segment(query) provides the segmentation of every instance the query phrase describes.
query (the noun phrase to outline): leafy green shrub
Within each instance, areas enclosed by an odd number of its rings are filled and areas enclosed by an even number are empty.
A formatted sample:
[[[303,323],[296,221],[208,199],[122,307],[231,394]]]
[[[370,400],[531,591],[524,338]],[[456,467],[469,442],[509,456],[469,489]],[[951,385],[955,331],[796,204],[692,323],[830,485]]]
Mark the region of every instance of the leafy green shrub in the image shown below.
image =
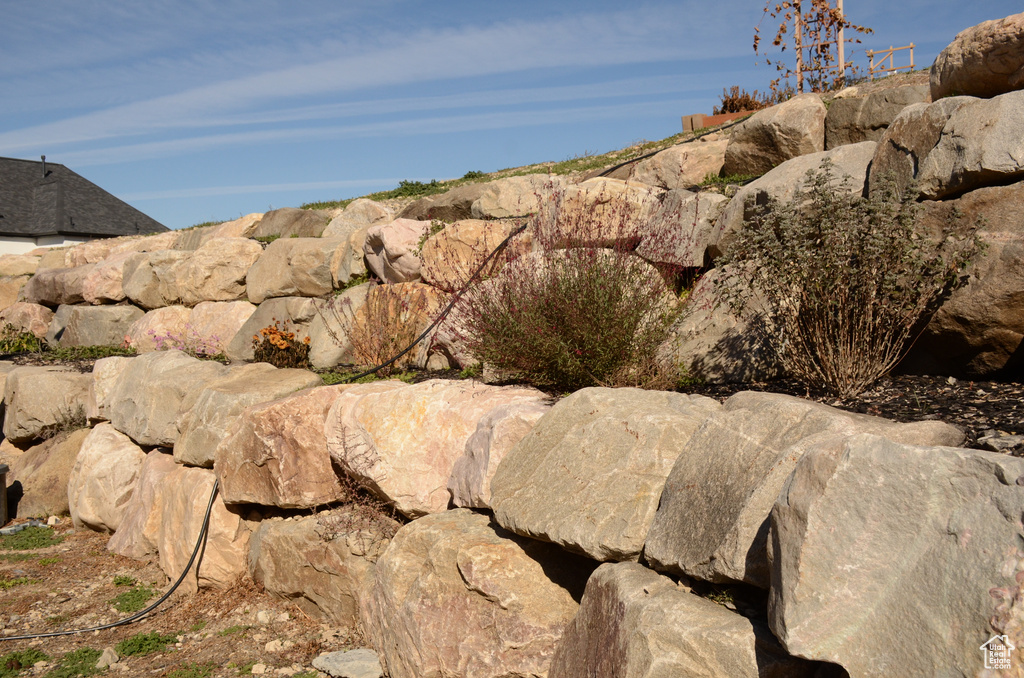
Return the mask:
[[[18,675],[24,670],[31,669],[35,663],[42,661],[48,661],[50,657],[38,649],[31,648],[27,650],[13,652],[0,656],[0,678],[12,678]]]
[[[803,190],[789,203],[769,199],[742,231],[723,263],[735,265],[748,278],[755,294],[746,294],[734,285],[724,293],[738,311],[759,313],[766,328],[766,337],[787,372],[808,386],[820,387],[844,398],[857,395],[891,370],[903,356],[923,321],[945,294],[964,282],[958,275],[980,248],[979,239],[956,234],[957,224],[947,223],[937,245],[913,231],[917,210],[915,190],[907,190],[900,196],[890,184],[872,192],[870,200],[850,193],[826,161],[818,171],[809,171]]]
[[[162,635],[156,632],[140,633],[119,642],[114,648],[119,656],[139,656],[164,651],[169,644],[175,643],[177,639],[176,634]]]
[[[265,362],[280,368],[309,368],[309,362],[310,340],[308,336],[298,342],[295,332],[289,329],[289,321],[280,321],[273,319],[273,324],[260,330],[258,334],[253,336],[254,362]]]
[[[218,635],[223,637],[245,632],[252,627],[249,625],[233,625],[222,630],[218,632]]]
[[[40,549],[59,544],[63,541],[64,537],[56,535],[49,527],[29,527],[11,535],[0,536],[0,550],[14,550],[19,551]]]
[[[148,601],[156,595],[156,590],[147,585],[136,585],[116,596],[108,602],[118,611],[124,613],[132,613],[137,612],[145,608]]]
[[[16,586],[32,583],[34,581],[27,577],[22,577],[10,579],[2,577],[0,577],[0,590],[5,590],[13,588]]]
[[[167,678],[209,678],[212,674],[216,664],[208,662],[204,663],[188,662],[181,666],[172,670],[165,674]]]
[[[97,360],[103,358],[115,356],[124,356],[128,357],[136,355],[135,349],[129,346],[72,346],[48,349],[38,355],[41,360],[56,362],[82,360]]]
[[[21,330],[21,329],[10,324],[5,324],[0,333],[0,353],[33,353],[42,351],[45,345],[42,339],[36,337],[33,333]]]
[[[114,585],[119,587],[126,586],[134,586],[138,583],[136,579],[130,576],[124,575],[118,575],[114,577],[113,582]]]
[[[102,653],[98,650],[90,648],[81,648],[65,654],[60,660],[58,666],[46,673],[44,678],[76,678],[96,675],[103,671],[95,666]]]
[[[269,244],[275,241],[282,236],[279,234],[271,234],[271,235],[255,237],[254,240],[261,243],[265,245]]]
[[[675,267],[666,264],[661,272],[634,254],[646,209],[613,196],[600,200],[600,212],[592,212],[556,191],[530,224],[535,252],[524,255],[510,246],[497,274],[468,290],[456,306],[456,318],[446,327],[466,348],[474,360],[497,368],[509,375],[563,391],[594,385],[663,388],[674,385],[676,369],[655,359],[682,307],[664,280],[673,276]],[[673,251],[681,232],[667,227],[668,219],[662,225],[646,223],[642,231],[656,234],[667,251]]]

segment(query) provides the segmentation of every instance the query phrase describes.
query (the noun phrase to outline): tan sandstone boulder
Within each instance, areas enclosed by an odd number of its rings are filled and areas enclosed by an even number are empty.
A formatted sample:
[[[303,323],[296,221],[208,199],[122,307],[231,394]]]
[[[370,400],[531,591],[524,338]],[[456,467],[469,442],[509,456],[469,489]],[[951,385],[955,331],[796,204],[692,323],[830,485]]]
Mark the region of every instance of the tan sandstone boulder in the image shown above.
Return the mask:
[[[246,280],[248,298],[251,303],[258,304],[271,297],[291,297],[295,296],[318,297],[328,293],[339,283],[343,284],[349,280],[338,280],[342,261],[351,258],[351,245],[347,238],[289,238],[276,240],[270,244],[249,270]]]
[[[636,163],[629,172],[629,178],[634,181],[667,189],[691,188],[700,184],[709,175],[718,177],[724,164],[728,139],[716,138],[712,141],[705,137],[696,142],[678,144]]]
[[[45,306],[28,302],[18,302],[0,310],[0,325],[11,325],[22,331],[30,332],[39,338],[45,337],[55,312]]]
[[[942,50],[931,67],[930,77],[931,93],[933,100],[952,95],[968,95],[982,97],[991,97],[1014,90],[1024,89],[1024,12],[1003,18],[984,22],[960,32],[948,46]]]
[[[16,443],[29,442],[66,429],[74,424],[85,426],[85,408],[92,376],[56,367],[21,366],[9,372],[4,387],[4,398],[5,410],[3,432],[5,437]]]
[[[465,285],[491,252],[509,235],[512,229],[510,223],[476,220],[464,220],[449,225],[426,240],[423,245],[421,274],[425,282],[446,292],[456,293]],[[485,276],[493,271],[500,258],[495,258],[486,270],[480,273]]]
[[[119,528],[127,505],[134,491],[146,454],[126,436],[118,432],[107,423],[101,423],[89,432],[83,441],[70,476],[67,489],[69,508],[76,529],[86,528],[111,533]]]
[[[132,358],[117,356],[98,359],[94,364],[92,372],[92,380],[90,384],[86,404],[86,416],[90,424],[94,425],[102,421],[108,421],[107,409],[110,395],[121,374],[131,363]]]
[[[421,240],[429,234],[430,222],[401,218],[390,222],[371,226],[367,231],[364,252],[367,264],[372,272],[382,280],[388,283],[412,282],[421,279],[419,249]]]
[[[90,430],[82,428],[68,433],[60,434],[28,449],[14,460],[7,475],[9,503],[14,503],[16,509],[9,517],[25,518],[30,517],[45,518],[49,516],[66,514],[69,510],[68,495],[68,483],[79,451]]]
[[[158,490],[163,486],[164,479],[180,466],[174,462],[173,457],[158,448],[150,451],[141,464],[134,491],[123,510],[120,525],[105,547],[112,552],[127,557],[138,559],[148,558],[157,555],[161,527],[163,503],[157,503]]]
[[[759,175],[764,174],[786,161],[796,157],[825,150],[825,121],[827,109],[818,94],[811,93],[797,95],[783,103],[759,111],[736,126],[730,136],[721,173],[723,176],[734,175]]]

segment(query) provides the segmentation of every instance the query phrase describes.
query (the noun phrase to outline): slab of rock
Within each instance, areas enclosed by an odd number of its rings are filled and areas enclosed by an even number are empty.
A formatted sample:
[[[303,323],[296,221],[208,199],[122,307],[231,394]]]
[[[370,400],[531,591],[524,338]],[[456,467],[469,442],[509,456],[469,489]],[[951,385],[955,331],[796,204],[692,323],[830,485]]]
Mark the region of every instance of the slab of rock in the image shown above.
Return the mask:
[[[400,218],[390,222],[373,225],[367,230],[364,253],[368,267],[377,277],[388,283],[412,282],[421,279],[420,269],[421,263],[419,254],[420,242],[430,232],[430,222],[404,218]]]
[[[772,635],[766,624],[743,616],[707,599],[696,596],[666,577],[634,563],[606,563],[599,567],[588,581],[578,614],[567,628],[553,658],[548,678],[615,676],[619,678],[653,678],[657,676],[700,676],[761,678],[765,676],[816,676],[819,665],[789,656]]]
[[[126,299],[123,287],[123,275],[125,264],[133,255],[130,251],[113,255],[89,267],[83,278],[82,287],[82,295],[86,303],[97,305],[97,304],[116,303]]]
[[[379,658],[376,653],[369,649],[362,648],[353,650],[323,653],[312,661],[313,667],[335,678],[379,678],[384,675]]]
[[[231,237],[250,238],[265,215],[261,213],[251,213],[237,219],[212,226],[207,229],[194,229],[204,231],[201,236],[200,241],[196,247],[182,247],[182,239],[187,237],[187,231],[179,231],[181,234],[174,249],[195,249],[206,241],[213,238]]]
[[[421,257],[422,261],[421,274],[425,282],[446,292],[454,293],[462,288],[490,254],[511,233],[511,225],[503,222],[476,220],[464,220],[449,225],[423,242]],[[494,271],[500,259],[496,257],[488,268],[480,273],[485,276]]]
[[[0,311],[0,325],[11,325],[22,331],[30,332],[40,339],[45,337],[54,314],[52,310],[44,306],[28,302],[16,302]]]
[[[504,457],[536,424],[550,409],[550,403],[523,400],[506,404],[495,408],[481,418],[476,430],[466,442],[465,453],[456,460],[448,484],[454,506],[460,507],[490,509],[491,505],[490,483]]]
[[[252,361],[254,357],[253,338],[259,335],[260,330],[274,325],[275,321],[288,324],[289,331],[295,332],[298,341],[302,341],[309,336],[309,326],[317,316],[315,300],[305,297],[280,297],[266,300],[252,312],[225,347],[224,353],[231,361]]]
[[[7,492],[9,505],[15,508],[8,514],[8,518],[45,517],[69,513],[67,487],[80,448],[90,430],[80,429],[68,433],[60,434],[28,449],[14,460],[7,475]]]
[[[146,454],[126,436],[118,432],[107,423],[101,423],[89,432],[83,441],[70,476],[67,488],[69,509],[75,529],[85,528],[111,533],[118,529],[123,519],[126,507],[134,491]]]
[[[600,561],[637,560],[658,505],[665,479],[688,440],[710,415],[722,408],[717,401],[706,397],[636,389],[585,388],[558,402],[504,458],[491,483],[491,502],[497,522],[515,533],[557,543],[565,548]]]
[[[40,259],[40,255],[20,254],[2,254],[0,257],[0,276],[5,277],[11,277],[30,276],[35,273],[38,267]]]
[[[565,625],[572,619],[578,607],[571,594],[588,574],[555,546],[515,537],[490,523],[487,516],[460,509],[421,518],[401,528],[377,564],[372,595],[367,597],[363,618],[368,636],[392,678],[409,678],[432,675],[477,678],[508,676],[544,676]]]
[[[631,180],[668,189],[690,188],[699,185],[708,175],[718,177],[725,162],[725,154],[729,139],[718,139],[714,141],[701,141],[675,145],[637,163],[631,168],[629,176]]]
[[[137,253],[126,261],[124,265],[122,283],[126,297],[136,305],[146,309],[153,309],[171,305],[180,304],[180,294],[177,283],[178,270],[183,267],[190,255],[189,252],[173,250],[160,250],[147,253]]]
[[[486,184],[478,183],[472,183],[456,187],[444,193],[419,199],[406,207],[399,215],[400,219],[429,221],[435,219],[450,222],[466,219],[473,218],[472,206],[486,191]]]
[[[0,311],[4,310],[12,305],[19,303],[19,299],[22,298],[22,291],[31,276],[6,276],[0,277]]]
[[[37,271],[27,283],[23,291],[25,301],[53,307],[65,304],[76,304],[84,302],[83,291],[83,281],[90,269],[86,267],[43,269]]]
[[[935,313],[901,365],[901,369],[921,374],[950,374],[968,377],[988,375],[1001,370],[1017,370],[1024,362],[1019,347],[1024,337],[1024,275],[1019,263],[1024,255],[1024,182],[1011,185],[978,189],[955,200],[925,202],[916,228],[924,235],[938,231],[955,210],[960,210],[966,228],[981,220],[977,232],[986,248],[966,270],[967,284],[951,294]]]
[[[248,300],[256,305],[268,298],[298,296],[319,297],[333,290],[337,280],[342,259],[351,257],[351,247],[347,238],[286,238],[273,241],[249,270],[246,280]]]
[[[648,261],[657,264],[698,268],[707,266],[710,262],[707,250],[716,233],[716,221],[730,200],[722,195],[708,192],[694,193],[684,190],[671,190],[665,194],[664,199],[651,219],[662,226],[655,231],[644,235],[636,250],[636,254]]]
[[[126,333],[129,345],[135,349],[137,353],[145,353],[172,348],[182,350],[184,346],[181,340],[186,334],[186,329],[191,313],[190,309],[181,305],[172,305],[153,309],[147,312],[133,323]]]
[[[94,425],[102,421],[108,421],[107,408],[110,394],[121,374],[131,363],[132,358],[119,356],[98,359],[94,364],[92,372],[92,380],[89,387],[86,405],[86,416],[90,424]]]
[[[470,210],[470,217],[474,219],[499,219],[531,215],[538,212],[544,199],[566,183],[565,179],[556,175],[533,174],[524,176],[503,178],[483,184],[484,190],[472,204]]]
[[[288,207],[270,211],[264,214],[262,218],[251,233],[251,238],[264,238],[272,236],[283,238],[297,237],[302,238],[319,238],[331,219],[329,212],[325,210],[309,210]]]
[[[147,454],[140,468],[134,491],[123,510],[120,526],[107,543],[107,549],[123,556],[138,559],[148,558],[157,554],[161,528],[163,504],[156,501],[159,489],[168,475],[180,466],[173,461],[173,456],[156,447]]]
[[[627,247],[647,234],[652,223],[651,217],[661,204],[662,189],[644,184],[601,177],[566,186],[542,203],[534,235],[548,250],[582,244],[603,247],[623,246]]]
[[[969,95],[987,98],[1015,90],[1024,89],[1024,12],[1003,18],[984,22],[960,32],[954,39],[938,56],[931,66],[930,77],[931,95],[934,100],[953,95]]]
[[[3,431],[5,437],[15,443],[26,443],[63,430],[78,419],[83,427],[85,423],[85,408],[92,376],[56,367],[23,366],[10,371],[4,385],[4,399],[5,409]]]
[[[273,595],[293,602],[310,617],[325,619],[333,624],[352,627],[359,623],[359,602],[373,585],[375,563],[388,544],[398,525],[385,517],[386,529],[380,530],[371,525],[361,525],[349,535],[333,535],[326,532],[322,523],[332,520],[355,524],[363,520],[355,507],[347,506],[313,516],[284,520],[264,520],[253,534],[249,544],[248,570],[251,577]]]
[[[202,384],[193,404],[180,415],[178,422],[179,435],[174,444],[174,457],[180,463],[194,466],[213,467],[217,447],[227,435],[230,428],[247,407],[278,399],[303,389],[322,385],[322,379],[315,373],[300,369],[278,369],[264,362],[230,367],[227,375]]]
[[[809,93],[799,95],[783,103],[759,111],[736,126],[730,136],[721,172],[723,176],[763,174],[792,158],[825,150],[824,126],[827,110],[818,94]]]
[[[393,221],[395,217],[391,210],[384,205],[373,200],[365,198],[359,198],[349,203],[341,214],[333,218],[320,236],[324,238],[339,237],[368,226],[375,224]]]
[[[998,589],[1016,589],[1022,576],[1020,516],[1024,510],[1024,488],[1016,481],[1024,476],[1024,460],[997,453],[963,449],[906,445],[870,435],[858,435],[805,452],[772,508],[770,622],[773,632],[791,654],[839,663],[852,675],[978,675],[984,658],[978,647],[991,635],[989,623],[998,602]]]
[[[433,322],[441,308],[448,300],[447,295],[432,286],[417,282],[370,286],[361,304],[353,303],[352,310],[348,340],[355,363],[361,365],[377,365],[395,356],[399,351],[403,350]],[[414,366],[433,369],[437,367],[431,363],[434,348],[435,330],[394,364],[399,368]],[[347,317],[350,311],[333,305]],[[439,369],[449,367],[446,360]],[[341,348],[346,351],[347,345],[343,344]],[[340,320],[336,316],[331,323]]]
[[[169,350],[145,354],[132,359],[130,365],[122,372],[111,389],[107,401],[107,411],[110,422],[116,429],[130,437],[140,445],[172,447],[179,436],[177,421],[184,403],[189,396],[194,399],[207,382],[224,376],[229,368],[217,362],[199,360],[176,350]]]
[[[804,186],[808,171],[818,171],[826,158],[833,164],[834,186],[845,185],[850,192],[859,195],[864,193],[868,177],[868,170],[874,157],[877,144],[871,140],[844,146],[829,151],[806,154],[783,163],[756,180],[740,189],[725,208],[718,220],[712,242],[708,248],[709,253],[716,258],[727,251],[736,234],[755,216],[758,207],[770,196],[782,202],[791,201]]]
[[[328,452],[325,425],[329,410],[337,398],[351,385],[339,385],[308,389],[280,399],[250,407],[241,414],[216,451],[215,469],[221,484],[221,495],[226,504],[246,503],[287,508],[312,508],[348,499],[349,493],[339,478]]]
[[[135,322],[145,316],[144,311],[132,305],[98,306],[72,305],[66,317],[64,327],[57,337],[57,345],[61,347],[80,346],[123,346]]]
[[[328,299],[316,300],[316,312],[308,327],[310,342],[309,362],[315,368],[327,368],[342,364],[355,364],[358,360],[349,337],[349,329],[364,303],[373,283],[365,283],[347,289],[343,292]]]
[[[1024,91],[1016,91],[985,100],[980,100],[967,103],[953,112],[943,128],[939,141],[922,162],[918,177],[918,187],[925,198],[941,198],[981,187],[1001,184],[1024,175]]]
[[[355,385],[340,395],[329,413],[325,431],[331,456],[341,469],[360,481],[406,516],[416,517],[445,510],[450,502],[447,484],[456,460],[464,454],[468,440],[475,432],[482,418],[497,407],[515,402],[543,403],[547,396],[532,388],[488,386],[474,382],[431,380],[410,386],[400,383]]]
[[[254,314],[258,307],[246,301],[234,301],[230,302],[201,302],[191,309],[187,326],[188,338],[195,343],[197,352],[212,353],[224,353],[226,348],[248,319]]]
[[[963,433],[955,427],[936,421],[899,424],[880,418],[851,413],[790,396],[756,392],[742,392],[735,395],[694,434],[679,455],[669,475],[644,548],[644,556],[654,569],[716,582],[743,582],[766,589],[769,584],[767,549],[769,515],[776,497],[803,453],[822,440],[868,432],[902,442],[929,445],[955,445],[963,442]]]
[[[829,106],[825,122],[825,149],[832,149],[839,146],[867,141],[878,141],[892,122],[904,108],[912,104],[923,103],[931,103],[930,92],[928,85],[905,85],[905,86],[882,89],[867,96],[839,98],[834,99]]]

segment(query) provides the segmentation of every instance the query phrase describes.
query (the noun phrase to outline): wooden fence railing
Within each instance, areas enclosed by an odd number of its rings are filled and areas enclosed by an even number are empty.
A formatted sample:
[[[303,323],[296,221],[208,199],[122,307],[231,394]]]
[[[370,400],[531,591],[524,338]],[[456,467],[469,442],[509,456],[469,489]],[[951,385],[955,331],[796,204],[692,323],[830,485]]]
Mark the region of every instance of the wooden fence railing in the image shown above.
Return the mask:
[[[868,50],[864,53],[869,57],[869,67],[868,71],[870,79],[874,79],[876,74],[889,74],[902,69],[908,69],[913,70],[915,66],[914,64],[913,49],[915,46],[912,42],[910,45],[897,48],[891,46],[886,50]],[[895,67],[893,64],[893,55],[895,51],[905,50],[909,49],[910,62],[909,66],[903,66]],[[877,55],[883,55],[881,59],[876,65],[875,58]],[[884,66],[888,59],[888,67]]]

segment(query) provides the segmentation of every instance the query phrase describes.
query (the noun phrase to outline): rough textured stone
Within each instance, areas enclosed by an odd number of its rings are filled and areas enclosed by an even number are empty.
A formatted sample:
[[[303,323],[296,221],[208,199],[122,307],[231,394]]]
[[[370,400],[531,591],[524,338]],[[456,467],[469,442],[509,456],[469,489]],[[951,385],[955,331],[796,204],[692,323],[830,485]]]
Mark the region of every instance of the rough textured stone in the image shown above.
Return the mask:
[[[758,179],[740,189],[725,208],[718,220],[709,253],[716,258],[727,251],[735,236],[756,213],[757,205],[763,204],[769,195],[782,202],[792,200],[799,190],[803,189],[807,171],[819,170],[823,161],[827,159],[832,163],[836,187],[846,178],[846,187],[851,193],[860,194],[864,192],[868,176],[868,172],[877,144],[871,140],[856,144],[846,145],[830,151],[806,154],[783,163]]]
[[[534,426],[540,418],[551,409],[548,403],[525,400],[510,403],[495,408],[481,418],[476,430],[466,442],[465,453],[456,460],[448,484],[454,506],[473,508],[490,508],[490,483],[503,458]]]
[[[117,305],[115,306],[72,306],[68,312],[63,330],[56,335],[57,345],[61,347],[80,346],[122,346],[134,323],[145,315],[140,308],[129,305]]]
[[[374,564],[389,543],[389,537],[398,525],[383,517],[388,529],[383,532],[371,526],[362,527],[348,535],[335,535],[326,527],[333,521],[360,521],[355,508],[350,506],[307,517],[288,520],[265,520],[252,536],[249,547],[248,570],[251,577],[271,594],[293,602],[308,615],[325,619],[336,625],[354,626],[359,623],[359,599],[365,596],[373,584]]]
[[[44,306],[28,302],[18,302],[0,310],[0,325],[10,324],[22,331],[30,332],[39,338],[45,337],[54,314],[52,310]]]
[[[395,217],[391,211],[384,205],[373,200],[360,198],[351,202],[340,215],[332,219],[320,237],[329,238],[341,236],[374,224],[393,221]]]
[[[348,495],[332,463],[325,435],[325,423],[332,404],[350,385],[339,385],[308,389],[280,399],[250,407],[242,413],[216,450],[215,470],[221,483],[221,495],[225,503],[247,503],[288,508],[312,508],[346,499]]]
[[[567,184],[564,178],[554,175],[533,174],[524,176],[503,178],[484,184],[484,190],[472,204],[470,210],[470,216],[475,219],[500,219],[530,215],[538,212],[544,199],[554,191]]]
[[[136,253],[125,262],[122,280],[123,289],[127,298],[137,305],[146,309],[154,309],[180,303],[180,292],[177,287],[177,270],[182,268],[189,257],[190,252],[171,250],[159,250],[146,253]]]
[[[1024,364],[1020,349],[1024,333],[1024,183],[979,189],[954,200],[936,202],[926,201],[917,227],[922,233],[935,233],[957,208],[968,226],[981,219],[977,232],[986,248],[967,269],[967,284],[953,293],[935,313],[901,365],[901,369],[923,374],[950,374],[969,377],[988,375],[1001,370],[1019,371]]]
[[[455,462],[465,451],[467,442],[476,430],[481,419],[495,408],[516,401],[542,402],[546,396],[532,388],[489,386],[473,382],[432,380],[411,386],[396,382],[354,386],[340,395],[329,413],[325,431],[331,456],[342,469],[362,482],[406,516],[413,517],[444,511],[449,503],[447,484]]]
[[[284,297],[269,299],[260,304],[229,341],[224,351],[226,356],[233,361],[252,361],[254,357],[253,338],[258,335],[261,329],[274,325],[275,321],[288,324],[289,331],[295,332],[298,341],[302,341],[309,336],[309,326],[316,316],[316,305],[313,299],[302,297]]]
[[[196,346],[195,350],[202,349],[206,353],[226,352],[226,348],[258,307],[246,301],[234,301],[232,302],[201,302],[191,309],[186,329],[186,341],[194,342]]]
[[[1022,565],[1020,517],[1024,511],[1024,489],[1016,481],[1024,475],[1024,460],[1001,454],[952,448],[909,446],[866,434],[807,451],[774,504],[771,526],[771,589],[768,618],[774,633],[791,654],[839,663],[853,676],[896,675],[976,675],[983,667],[979,645],[992,635],[988,624],[999,599],[992,593],[1001,587],[1016,588]]]
[[[53,307],[65,304],[76,304],[84,302],[83,291],[83,282],[90,269],[88,266],[70,268],[48,269],[38,270],[26,284],[23,291],[25,301]]]
[[[430,222],[401,218],[388,223],[372,225],[367,231],[364,252],[369,269],[382,280],[389,283],[409,282],[419,280],[421,263],[418,251],[421,239],[429,234]]]
[[[177,419],[187,397],[195,398],[206,383],[227,373],[228,368],[220,363],[195,359],[177,350],[170,350],[146,354],[132,359],[130,365],[122,372],[109,392],[107,409],[109,420],[117,430],[129,436],[139,444],[172,447],[178,437]]]
[[[1024,89],[1024,12],[1000,19],[984,22],[960,32],[954,39],[938,56],[931,67],[930,80],[932,98],[936,100],[951,95],[969,95],[981,97],[991,97],[1010,91]]]
[[[450,222],[473,218],[472,206],[486,191],[486,184],[478,183],[472,183],[456,187],[444,193],[423,198],[416,201],[408,206],[398,215],[401,220],[418,220],[429,221],[435,219]]]
[[[107,549],[122,556],[139,559],[155,556],[158,548],[163,504],[156,501],[158,491],[167,475],[179,467],[174,461],[172,456],[156,448],[148,453],[141,466],[134,491],[124,508],[120,525],[107,544]]]
[[[578,609],[571,592],[582,580],[571,559],[552,545],[516,538],[490,523],[488,517],[463,508],[419,519],[401,528],[377,564],[373,589],[363,617],[371,643],[382,659],[391,678],[407,678],[442,675],[469,678],[545,675],[563,629]]]
[[[954,111],[943,128],[939,141],[922,162],[918,178],[918,187],[925,198],[940,198],[980,187],[1000,184],[1024,175],[1024,91],[1016,91],[998,96],[993,99],[968,102]]]
[[[912,104],[923,103],[930,103],[929,87],[925,85],[907,85],[900,87],[887,88],[863,97],[836,98],[829,106],[825,122],[825,149],[832,149],[839,146],[867,141],[879,141],[888,127],[904,108]]]
[[[0,257],[0,277],[12,277],[29,276],[35,273],[39,265],[40,255],[20,254],[2,254]]]
[[[614,676],[618,678],[649,678],[675,676],[774,678],[815,677],[818,665],[789,656],[772,635],[766,624],[743,616],[707,599],[696,596],[667,578],[634,563],[608,563],[600,566],[588,581],[578,614],[567,628],[553,658],[548,678],[584,678],[592,676]]]
[[[767,589],[769,582],[767,555],[768,521],[774,500],[805,450],[826,438],[869,432],[902,442],[927,445],[955,445],[963,442],[963,432],[939,421],[899,424],[880,418],[851,413],[790,396],[767,393],[741,392],[727,399],[721,411],[711,416],[683,447],[668,477],[644,547],[644,555],[653,568],[715,582],[741,581]]]
[[[70,476],[67,488],[69,510],[76,529],[86,528],[110,533],[118,529],[122,521],[126,507],[134,491],[146,454],[126,436],[118,432],[107,423],[101,423],[89,432],[83,441]]]
[[[917,177],[926,158],[938,142],[943,130],[951,115],[960,107],[977,100],[971,97],[953,97],[939,100],[931,104],[920,103],[907,106],[893,121],[879,140],[870,166],[869,191],[875,191],[887,181],[892,181],[899,190],[907,188]]]
[[[176,460],[187,465],[212,467],[218,445],[227,436],[229,428],[247,407],[280,398],[309,387],[322,385],[322,380],[314,373],[300,369],[278,369],[266,363],[257,363],[228,368],[229,372],[222,377],[203,383],[193,405],[181,413],[178,422],[179,435],[174,445],[174,455]]]
[[[162,482],[156,489],[154,504],[160,520],[156,543],[159,556],[159,565],[166,575],[176,581],[186,566],[199,536],[215,480],[214,472],[204,469],[179,466],[162,478]],[[203,557],[197,572],[195,567],[184,580],[179,590],[194,592],[199,588],[228,588],[246,573],[250,530],[237,513],[227,508],[218,498],[214,500]]]
[[[713,141],[707,141],[703,138],[696,142],[677,144],[635,164],[628,173],[631,180],[668,189],[690,188],[698,185],[709,175],[718,177],[724,164],[726,148],[729,143],[727,139],[717,139]]]
[[[264,213],[251,213],[236,219],[213,226],[202,236],[200,244],[211,238],[233,237],[248,238],[252,236],[256,228],[264,217]],[[176,247],[176,249],[186,249],[181,247]],[[181,236],[185,236],[184,231]]]
[[[664,200],[654,214],[653,221],[663,226],[657,231],[645,235],[637,246],[636,254],[648,261],[658,264],[666,263],[676,266],[701,268],[709,264],[707,249],[715,234],[716,221],[729,201],[725,196],[713,193],[694,193],[684,190],[672,190],[665,194]]]
[[[51,320],[44,339],[48,345],[55,345],[59,339],[65,328],[69,317],[76,307],[73,305],[62,305],[58,307]]]
[[[278,236],[282,238],[289,238],[293,236],[300,238],[319,238],[331,219],[330,213],[325,210],[307,210],[288,207],[266,212],[251,234],[251,238],[263,238],[271,236]]]
[[[123,287],[123,274],[126,262],[132,257],[133,253],[126,252],[114,255],[88,267],[82,282],[82,295],[85,302],[92,304],[116,303],[125,299],[125,295]]]
[[[799,156],[824,151],[824,126],[827,110],[818,94],[808,93],[799,95],[781,104],[759,111],[736,126],[730,136],[722,169],[722,176],[735,175],[764,174],[786,161]]]
[[[3,431],[5,437],[16,443],[28,442],[57,431],[80,417],[84,424],[85,408],[92,376],[71,371],[58,367],[41,367],[25,366],[9,371],[4,387],[4,401],[5,407]]]
[[[379,678],[384,674],[379,659],[376,653],[369,649],[362,648],[353,650],[325,653],[312,660],[313,667],[335,678]]]
[[[98,359],[94,364],[92,372],[92,381],[90,382],[86,404],[86,416],[90,424],[94,425],[102,421],[108,421],[107,408],[111,391],[123,372],[131,363],[132,358],[117,356]]]
[[[6,276],[0,277],[0,312],[17,303],[22,296],[22,291],[30,278],[27,274],[23,276]]]
[[[348,338],[354,361],[358,364],[377,364],[391,358],[427,329],[448,299],[444,293],[433,287],[422,283],[415,282],[371,286],[361,304],[355,304],[348,310],[333,306],[350,320],[346,320],[352,336]],[[435,332],[426,337],[411,351],[403,356],[395,365],[400,368],[414,366],[422,368],[433,367],[432,361],[435,349]],[[379,338],[382,334],[393,339],[382,342]],[[397,343],[393,338],[404,335],[405,339]],[[440,369],[449,367],[446,359]],[[360,342],[367,349],[359,349]]]
[[[354,352],[347,328],[351,327],[351,320],[355,318],[365,301],[372,284],[366,283],[349,288],[333,298],[315,301],[317,310],[308,327],[310,342],[309,362],[316,369],[332,367],[343,363],[354,364],[358,359]]]
[[[656,511],[666,477],[689,439],[704,421],[722,406],[708,397],[635,389],[586,388],[558,402],[504,458],[491,483],[491,502],[497,522],[515,533],[552,542],[600,561],[637,560]]]
[[[425,282],[447,292],[454,293],[464,286],[492,251],[508,236],[512,229],[510,223],[476,220],[463,220],[447,226],[424,242],[421,255],[422,263],[421,274]],[[492,264],[481,275],[492,272],[496,267]],[[499,258],[491,261],[496,264]]]
[[[14,460],[7,475],[9,505],[13,503],[16,509],[9,514],[8,518],[45,517],[66,514],[69,510],[67,487],[70,475],[80,448],[89,431],[84,428],[65,434],[61,434],[32,447]]]
[[[646,235],[652,222],[651,216],[661,205],[662,189],[644,184],[601,177],[566,186],[543,202],[535,224],[536,232],[534,237],[550,246],[566,247],[571,244],[588,244],[601,246],[626,245]]]
[[[246,280],[248,300],[256,305],[268,298],[297,296],[318,297],[331,291],[338,280],[338,275],[342,259],[350,256],[351,247],[347,238],[287,238],[273,241],[249,270]]]
[[[188,320],[192,311],[183,305],[173,305],[151,310],[147,312],[133,323],[126,333],[129,345],[139,353],[146,353],[158,350],[165,350],[172,347],[180,350],[184,346],[174,346],[178,343],[177,338],[185,336]]]

